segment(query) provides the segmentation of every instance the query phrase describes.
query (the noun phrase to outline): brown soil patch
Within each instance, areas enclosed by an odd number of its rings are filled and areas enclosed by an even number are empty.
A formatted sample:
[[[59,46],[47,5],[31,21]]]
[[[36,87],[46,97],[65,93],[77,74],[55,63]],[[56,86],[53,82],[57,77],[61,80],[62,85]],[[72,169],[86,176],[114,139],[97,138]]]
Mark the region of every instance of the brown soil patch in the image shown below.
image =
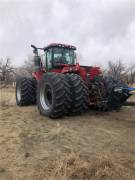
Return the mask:
[[[90,111],[80,116],[72,117],[65,117],[64,119],[52,120],[46,117],[40,116],[36,106],[21,107],[17,107],[15,103],[14,89],[2,89],[0,93],[0,169],[0,179],[4,180],[17,179],[21,180],[28,179],[32,180],[49,179],[63,180],[70,179],[90,179],[95,180],[122,179],[135,179],[135,108],[127,107],[122,108],[122,110],[118,112],[109,112],[103,113],[94,111]]]

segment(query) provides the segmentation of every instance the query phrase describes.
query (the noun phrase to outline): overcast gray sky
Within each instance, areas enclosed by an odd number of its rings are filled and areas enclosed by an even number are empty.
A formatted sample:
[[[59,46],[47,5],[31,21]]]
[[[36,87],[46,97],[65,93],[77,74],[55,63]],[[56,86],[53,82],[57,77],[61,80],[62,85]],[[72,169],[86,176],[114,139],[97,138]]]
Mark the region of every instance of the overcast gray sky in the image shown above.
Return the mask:
[[[79,54],[83,57],[80,60],[81,64],[90,65],[104,65],[109,60],[116,60],[120,57],[124,62],[128,63],[128,62],[132,63],[135,58],[135,0],[0,0],[0,57],[10,56],[13,60],[13,64],[22,64],[23,60],[32,52],[30,46],[32,44],[42,47],[52,42],[59,42],[71,44],[77,46]]]

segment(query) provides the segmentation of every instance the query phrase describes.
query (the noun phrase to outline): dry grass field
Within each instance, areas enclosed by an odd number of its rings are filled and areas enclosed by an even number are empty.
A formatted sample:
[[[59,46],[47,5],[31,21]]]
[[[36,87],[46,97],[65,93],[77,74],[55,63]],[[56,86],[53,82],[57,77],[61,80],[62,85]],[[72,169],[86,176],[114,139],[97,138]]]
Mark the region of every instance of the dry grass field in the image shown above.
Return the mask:
[[[63,119],[52,120],[46,117],[40,116],[36,106],[21,107],[17,107],[15,103],[14,89],[1,89],[0,94],[0,180],[75,180],[119,180],[135,180],[135,107],[124,107],[118,112],[102,112],[90,111],[80,116],[72,117],[66,117]]]

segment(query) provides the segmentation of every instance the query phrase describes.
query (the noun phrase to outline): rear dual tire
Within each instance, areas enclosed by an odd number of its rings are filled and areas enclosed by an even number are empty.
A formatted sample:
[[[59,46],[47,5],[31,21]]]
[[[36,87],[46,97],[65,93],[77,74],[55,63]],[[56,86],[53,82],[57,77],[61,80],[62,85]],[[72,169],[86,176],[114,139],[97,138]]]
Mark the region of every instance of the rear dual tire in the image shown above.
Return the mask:
[[[16,84],[16,101],[17,105],[22,106],[36,104],[36,80],[33,78],[23,77],[21,77],[17,79]]]

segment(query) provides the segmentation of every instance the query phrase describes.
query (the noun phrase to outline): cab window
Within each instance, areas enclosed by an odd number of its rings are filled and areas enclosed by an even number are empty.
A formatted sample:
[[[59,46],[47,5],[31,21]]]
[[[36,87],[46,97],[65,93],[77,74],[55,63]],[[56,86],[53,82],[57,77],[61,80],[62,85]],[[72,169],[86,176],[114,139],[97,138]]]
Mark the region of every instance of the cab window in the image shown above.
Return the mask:
[[[73,50],[65,48],[54,48],[53,51],[53,60],[55,65],[55,63],[58,64],[56,63],[70,64],[74,64],[74,58],[75,60],[74,51]]]

